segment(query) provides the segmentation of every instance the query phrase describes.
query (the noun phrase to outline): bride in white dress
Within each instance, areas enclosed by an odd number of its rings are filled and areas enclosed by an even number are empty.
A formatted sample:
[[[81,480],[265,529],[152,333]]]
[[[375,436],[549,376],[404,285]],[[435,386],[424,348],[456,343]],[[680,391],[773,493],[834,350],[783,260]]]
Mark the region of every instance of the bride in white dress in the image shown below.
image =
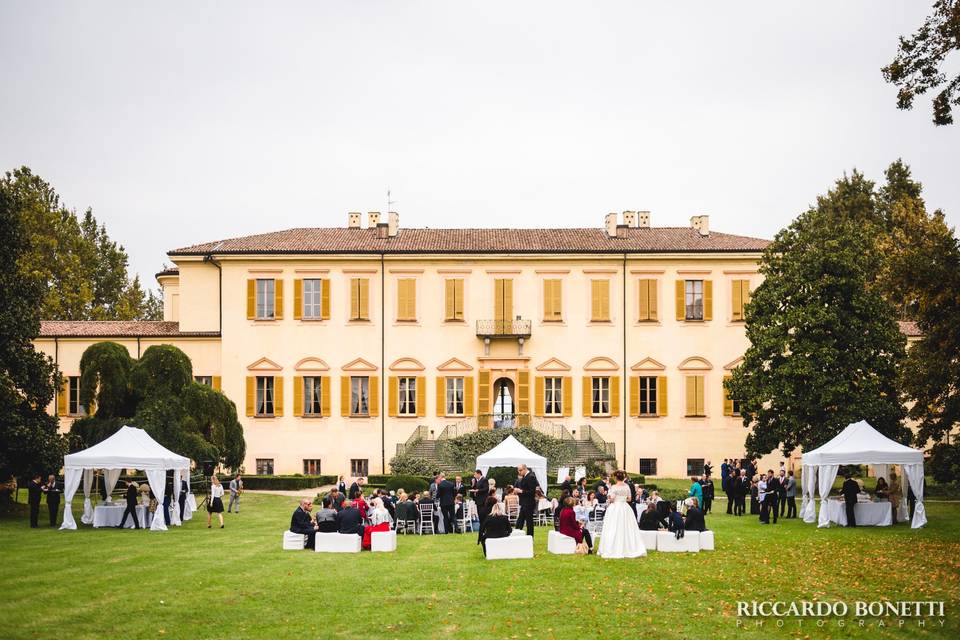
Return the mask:
[[[617,471],[614,475],[616,482],[609,490],[607,504],[598,549],[598,555],[605,558],[632,558],[645,556],[647,552],[642,538],[636,518],[628,503],[632,498],[630,488],[624,483],[625,475],[623,471]]]

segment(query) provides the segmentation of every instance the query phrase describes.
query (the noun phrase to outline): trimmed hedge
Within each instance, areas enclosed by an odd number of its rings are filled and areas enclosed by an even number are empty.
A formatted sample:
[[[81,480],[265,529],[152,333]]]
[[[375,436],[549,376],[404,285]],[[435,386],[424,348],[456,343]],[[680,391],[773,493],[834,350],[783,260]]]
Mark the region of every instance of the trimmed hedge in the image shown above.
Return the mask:
[[[287,476],[273,475],[267,476],[245,475],[241,477],[245,489],[259,490],[298,490],[312,488],[323,485],[335,484],[337,480],[337,475],[317,475],[313,476],[295,475]]]
[[[407,475],[396,475],[392,476],[387,476],[387,480],[384,485],[384,489],[388,491],[395,491],[402,488],[408,493],[421,492],[425,491],[429,488],[429,484],[428,480],[422,477]]]

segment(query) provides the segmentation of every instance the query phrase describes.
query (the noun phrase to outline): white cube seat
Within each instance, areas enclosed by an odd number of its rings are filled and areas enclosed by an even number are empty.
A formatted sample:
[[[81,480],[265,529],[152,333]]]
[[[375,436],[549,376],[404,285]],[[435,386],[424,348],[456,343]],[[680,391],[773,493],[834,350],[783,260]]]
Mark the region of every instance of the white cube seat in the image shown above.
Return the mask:
[[[645,546],[648,551],[652,551],[657,549],[657,545],[658,531],[641,530],[641,535],[643,542]]]
[[[315,537],[315,552],[345,553],[359,553],[361,550],[361,544],[362,540],[360,536],[355,534],[325,533],[317,533]]]
[[[486,560],[511,559],[520,559],[533,558],[533,536],[521,535],[519,536],[511,536],[503,538],[489,538],[485,540],[486,550]]]
[[[657,533],[657,550],[663,552],[699,552],[699,532],[693,531],[686,531],[683,538],[677,539],[673,532],[665,531],[661,531]]]
[[[389,531],[373,532],[371,535],[371,550],[374,552],[392,552],[396,550],[397,546],[397,534],[394,529]]]
[[[700,550],[707,550],[711,551],[715,550],[714,541],[714,531],[707,531],[699,532],[699,546]]]
[[[305,548],[306,540],[306,535],[295,533],[288,530],[283,532],[282,549],[285,550],[302,550]]]
[[[552,530],[548,532],[548,552],[560,555],[575,554],[577,544],[575,539],[569,536],[563,534],[557,531]]]

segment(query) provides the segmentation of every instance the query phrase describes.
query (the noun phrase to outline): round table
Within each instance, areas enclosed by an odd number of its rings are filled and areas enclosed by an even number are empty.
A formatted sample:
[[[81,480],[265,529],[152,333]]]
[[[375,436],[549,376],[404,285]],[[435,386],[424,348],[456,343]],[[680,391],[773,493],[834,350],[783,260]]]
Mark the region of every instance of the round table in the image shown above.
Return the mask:
[[[103,527],[115,527],[119,525],[126,507],[124,504],[101,504],[94,508],[93,526],[98,528]],[[147,506],[138,503],[136,509],[138,521],[141,527],[146,528],[150,526],[151,520],[151,515]],[[125,524],[125,528],[134,528],[134,521],[129,515]]]
[[[886,500],[877,502],[858,502],[855,507],[856,526],[892,526],[892,504]],[[829,499],[826,503],[829,520],[842,526],[847,526],[846,506],[844,500]]]

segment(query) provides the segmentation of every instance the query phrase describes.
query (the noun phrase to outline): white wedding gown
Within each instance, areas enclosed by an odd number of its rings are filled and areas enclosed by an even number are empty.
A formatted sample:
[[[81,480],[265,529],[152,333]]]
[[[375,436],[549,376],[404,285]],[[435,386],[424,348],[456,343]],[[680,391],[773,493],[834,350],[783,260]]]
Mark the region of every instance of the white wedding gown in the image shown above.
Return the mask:
[[[628,486],[624,484],[611,486],[598,547],[598,555],[605,558],[633,558],[645,556],[647,553],[636,518],[627,501],[631,491]]]

